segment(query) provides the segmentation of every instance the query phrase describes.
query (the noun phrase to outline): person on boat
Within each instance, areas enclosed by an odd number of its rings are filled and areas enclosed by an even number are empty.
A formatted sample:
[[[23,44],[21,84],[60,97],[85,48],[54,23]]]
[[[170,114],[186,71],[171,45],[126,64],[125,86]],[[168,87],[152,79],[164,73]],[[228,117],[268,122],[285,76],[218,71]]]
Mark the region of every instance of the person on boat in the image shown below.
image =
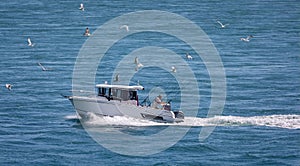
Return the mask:
[[[157,109],[161,109],[164,104],[165,106],[165,102],[162,101],[162,96],[160,95],[158,95],[154,100],[152,103],[152,107]]]
[[[90,32],[88,26],[85,31],[84,36],[90,36]]]

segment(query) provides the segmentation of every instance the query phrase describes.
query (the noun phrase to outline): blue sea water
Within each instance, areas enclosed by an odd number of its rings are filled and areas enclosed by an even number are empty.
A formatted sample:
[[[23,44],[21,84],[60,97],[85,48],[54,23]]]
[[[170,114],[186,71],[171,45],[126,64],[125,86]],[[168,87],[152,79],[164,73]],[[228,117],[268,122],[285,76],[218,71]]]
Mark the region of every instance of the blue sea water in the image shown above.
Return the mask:
[[[300,2],[296,0],[278,1],[241,1],[223,1],[219,0],[209,1],[183,1],[179,0],[163,2],[157,1],[116,0],[90,1],[57,1],[33,0],[27,1],[13,0],[0,3],[0,39],[1,43],[0,82],[0,165],[7,165],[299,165],[300,161],[300,26]],[[78,53],[87,38],[82,35],[87,26],[93,31],[106,22],[120,15],[141,10],[159,10],[171,12],[181,15],[194,22],[204,30],[216,47],[222,59],[226,74],[227,90],[226,103],[222,115],[207,120],[203,119],[207,113],[210,103],[210,83],[208,74],[202,62],[197,67],[202,72],[195,74],[199,80],[201,97],[198,118],[188,118],[184,125],[193,127],[178,143],[164,151],[148,156],[141,157],[121,155],[108,150],[97,143],[87,134],[75,116],[75,111],[70,102],[59,95],[69,93],[72,88],[72,74]],[[121,45],[109,51],[109,55],[125,55],[134,49],[147,45],[149,41],[154,45],[185,50],[186,46],[172,45],[172,38],[162,34],[150,33],[131,36],[139,45]],[[205,141],[198,141],[198,135],[202,127],[213,124],[218,126]],[[150,128],[139,126],[139,121],[135,121],[133,130],[140,134],[147,134],[164,127],[156,126]],[[108,70],[121,58],[108,58],[103,67]],[[156,86],[152,78],[145,77],[141,82],[146,86]],[[125,128],[133,123],[122,119],[116,123]],[[219,28],[217,20],[230,24],[225,29]],[[102,82],[113,73],[104,76],[98,73],[97,81]],[[239,38],[254,35],[250,42],[242,42]],[[35,44],[34,48],[26,46],[28,36]],[[44,71],[37,65],[38,61],[52,70]],[[80,2],[85,4],[85,12],[78,10]],[[12,90],[8,91],[5,87],[6,82],[12,84]],[[197,59],[188,63],[195,69],[195,64]],[[156,72],[156,75],[164,76],[165,73]],[[145,43],[144,36],[151,38]],[[162,80],[166,85],[168,80]],[[190,53],[195,56],[195,51]]]

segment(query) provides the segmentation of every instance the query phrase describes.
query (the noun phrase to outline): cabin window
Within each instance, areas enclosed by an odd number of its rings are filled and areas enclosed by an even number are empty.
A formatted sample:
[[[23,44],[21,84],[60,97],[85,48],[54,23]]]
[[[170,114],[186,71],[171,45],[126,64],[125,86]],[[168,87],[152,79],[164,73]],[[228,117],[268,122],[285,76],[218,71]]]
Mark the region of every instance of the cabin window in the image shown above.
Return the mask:
[[[124,100],[129,100],[129,91],[123,90],[121,92],[121,98]]]
[[[106,97],[110,99],[117,100],[127,101],[130,100],[134,100],[138,101],[137,91],[135,90],[130,90],[132,91],[125,89],[126,90],[122,89],[108,88],[104,88],[100,87],[98,89],[98,96],[101,96]]]
[[[118,89],[113,89],[112,94],[113,92],[113,96],[117,99],[120,99],[124,101],[126,101],[130,99],[129,92],[130,91]]]
[[[98,88],[98,95],[101,96],[105,96],[106,94],[106,88]]]
[[[130,100],[137,100],[137,91],[131,91],[130,90],[129,95]]]

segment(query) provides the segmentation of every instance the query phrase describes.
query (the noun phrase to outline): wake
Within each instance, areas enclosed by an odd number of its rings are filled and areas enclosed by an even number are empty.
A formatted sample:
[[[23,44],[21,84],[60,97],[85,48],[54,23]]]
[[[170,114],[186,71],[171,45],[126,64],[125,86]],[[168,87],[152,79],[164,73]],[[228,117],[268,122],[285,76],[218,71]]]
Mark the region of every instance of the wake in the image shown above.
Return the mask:
[[[129,117],[122,116],[108,117],[100,117],[93,114],[89,114],[89,120],[85,122],[87,125],[100,126],[139,126],[143,127],[150,126],[174,126],[193,127],[216,126],[263,126],[283,128],[290,129],[300,129],[300,115],[280,115],[258,116],[247,117],[235,116],[217,116],[209,118],[185,117],[184,122],[176,123],[166,123],[158,122],[142,119],[137,119]],[[76,115],[70,115],[65,117],[65,119],[78,119]]]
[[[229,116],[217,116],[210,118],[192,118],[190,117],[185,120],[182,125],[193,126],[261,126],[276,127],[290,129],[300,129],[300,115],[272,115],[268,116],[255,116],[251,117]]]

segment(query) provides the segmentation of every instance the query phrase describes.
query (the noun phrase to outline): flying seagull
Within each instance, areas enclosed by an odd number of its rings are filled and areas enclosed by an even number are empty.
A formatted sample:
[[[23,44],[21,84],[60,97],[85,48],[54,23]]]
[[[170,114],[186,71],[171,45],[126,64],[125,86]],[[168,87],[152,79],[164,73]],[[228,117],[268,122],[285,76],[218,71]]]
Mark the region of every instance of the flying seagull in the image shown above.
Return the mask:
[[[32,43],[30,38],[27,39],[28,43],[28,46],[33,47],[34,45],[34,43]]]
[[[117,82],[120,80],[120,75],[118,74],[116,74],[115,79],[114,81]]]
[[[245,42],[249,42],[251,38],[254,38],[252,37],[254,36],[250,35],[246,38],[241,38],[240,40]]]
[[[124,25],[120,26],[120,29],[124,29],[123,28],[126,30],[127,33],[129,30],[129,26],[127,25]]]
[[[83,3],[81,3],[79,9],[80,10],[84,11],[84,7]]]
[[[135,57],[134,64],[136,64],[136,66],[139,62],[138,57]]]
[[[42,69],[43,71],[47,71],[51,69],[44,67],[39,61],[38,64]]]
[[[188,60],[192,60],[194,58],[188,53],[186,53],[186,57]]]
[[[11,84],[6,84],[6,88],[9,90],[11,90],[12,86]]]
[[[219,23],[222,29],[223,28],[224,28],[230,24],[223,24],[219,21],[216,22]]]
[[[84,34],[82,35],[86,36],[90,36],[91,35],[90,32],[89,28],[87,27],[85,30]]]
[[[172,72],[176,73],[177,71],[174,65],[173,67],[172,65],[171,70]]]

